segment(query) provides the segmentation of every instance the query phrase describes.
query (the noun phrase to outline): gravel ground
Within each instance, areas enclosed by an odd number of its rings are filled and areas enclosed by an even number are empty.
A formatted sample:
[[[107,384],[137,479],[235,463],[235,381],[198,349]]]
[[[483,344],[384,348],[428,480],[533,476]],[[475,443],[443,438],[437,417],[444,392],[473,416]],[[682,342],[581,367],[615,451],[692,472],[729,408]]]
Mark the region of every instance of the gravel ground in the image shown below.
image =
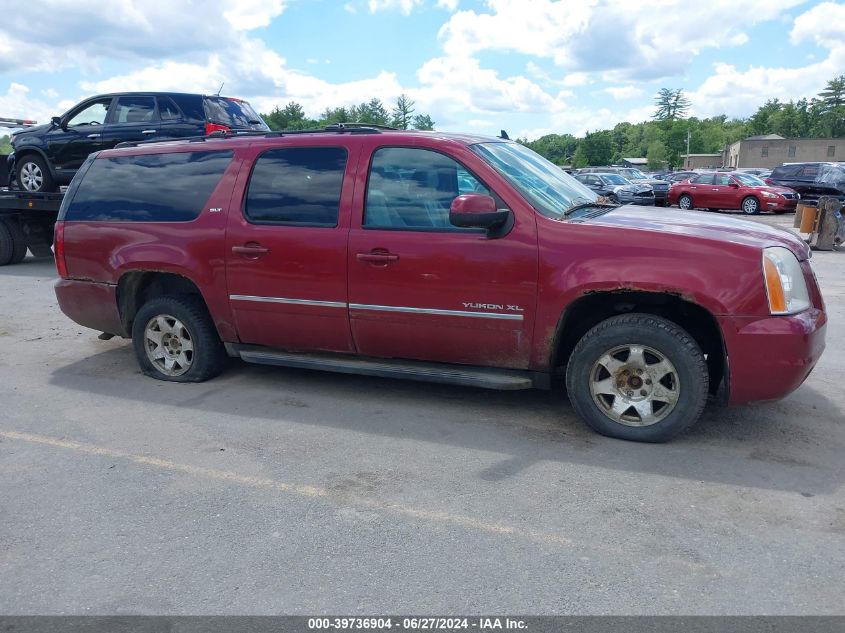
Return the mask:
[[[522,613],[531,614],[845,614],[845,423],[843,390],[845,330],[845,252],[817,253],[813,261],[829,308],[828,349],[817,369],[797,392],[781,402],[738,410],[710,405],[694,430],[666,446],[638,445],[595,436],[576,417],[562,395],[535,391],[507,393],[238,364],[217,380],[197,385],[166,384],[142,377],[126,340],[104,341],[65,318],[55,305],[53,262],[31,259],[0,274],[0,614]],[[792,218],[760,217],[760,221],[788,225]]]

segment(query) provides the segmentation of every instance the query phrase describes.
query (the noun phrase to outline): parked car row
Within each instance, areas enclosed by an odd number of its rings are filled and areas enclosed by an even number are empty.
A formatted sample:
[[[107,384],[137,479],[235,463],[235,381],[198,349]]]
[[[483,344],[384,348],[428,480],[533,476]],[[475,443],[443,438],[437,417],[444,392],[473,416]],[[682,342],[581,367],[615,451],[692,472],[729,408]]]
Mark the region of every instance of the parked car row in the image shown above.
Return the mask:
[[[120,143],[193,137],[231,131],[269,131],[269,127],[246,101],[237,98],[180,93],[129,92],[94,96],[81,102],[60,116],[53,117],[49,124],[24,129],[11,137],[13,152],[7,159],[8,174],[16,178],[18,189],[32,193],[51,192],[69,183],[86,158],[93,152],[114,147]]]
[[[608,191],[599,195],[606,195],[623,203],[623,197],[635,204],[641,204],[665,206],[669,187],[668,183],[662,180],[650,177],[636,168],[613,166],[605,166],[601,167],[589,167],[580,169],[574,174],[577,179],[598,193],[602,191]],[[593,179],[585,180],[580,177],[586,175],[601,175],[597,182]],[[617,192],[612,190],[612,186],[621,186],[626,190]],[[617,179],[607,179],[612,175],[616,175]],[[620,183],[619,178],[625,181]],[[647,197],[652,199],[646,201]]]

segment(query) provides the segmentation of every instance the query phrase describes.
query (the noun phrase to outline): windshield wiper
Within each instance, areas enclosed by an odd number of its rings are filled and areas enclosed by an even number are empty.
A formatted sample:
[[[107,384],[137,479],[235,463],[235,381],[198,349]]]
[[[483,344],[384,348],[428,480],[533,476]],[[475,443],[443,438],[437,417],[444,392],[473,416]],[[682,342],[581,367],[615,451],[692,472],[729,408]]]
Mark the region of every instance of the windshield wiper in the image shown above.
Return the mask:
[[[603,203],[600,202],[595,201],[591,202],[586,202],[575,205],[568,208],[562,215],[567,216],[576,211],[587,208],[616,208],[622,205],[617,204]]]

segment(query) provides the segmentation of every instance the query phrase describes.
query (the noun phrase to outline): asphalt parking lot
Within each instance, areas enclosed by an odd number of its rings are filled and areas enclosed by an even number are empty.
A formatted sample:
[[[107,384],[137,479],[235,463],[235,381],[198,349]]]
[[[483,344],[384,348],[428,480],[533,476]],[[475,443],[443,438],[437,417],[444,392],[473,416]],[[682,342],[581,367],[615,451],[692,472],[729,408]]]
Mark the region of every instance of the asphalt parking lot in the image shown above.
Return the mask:
[[[564,395],[542,392],[499,392],[238,364],[212,382],[188,386],[158,382],[141,376],[127,340],[104,341],[60,314],[53,294],[53,261],[29,259],[0,273],[0,614],[35,614],[516,613],[527,614],[844,614],[845,601],[845,252],[816,253],[813,260],[829,311],[827,351],[809,380],[784,402],[731,410],[712,403],[694,430],[667,445],[640,445],[596,436],[577,419]],[[792,217],[760,216],[759,221],[789,226]]]

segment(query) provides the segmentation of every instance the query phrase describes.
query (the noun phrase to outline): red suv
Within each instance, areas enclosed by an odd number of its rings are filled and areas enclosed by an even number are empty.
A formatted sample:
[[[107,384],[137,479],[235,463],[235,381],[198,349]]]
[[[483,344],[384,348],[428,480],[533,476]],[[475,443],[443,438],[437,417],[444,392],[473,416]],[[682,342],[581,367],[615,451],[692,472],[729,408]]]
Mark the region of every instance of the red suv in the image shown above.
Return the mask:
[[[781,398],[802,384],[823,351],[826,315],[805,244],[788,232],[755,223],[607,204],[569,175],[520,144],[490,137],[338,127],[317,132],[257,134],[133,146],[93,154],[75,177],[63,203],[55,243],[60,280],[55,287],[61,309],[79,325],[131,339],[142,372],[157,379],[181,382],[207,380],[224,369],[228,355],[250,362],[504,389],[567,387],[574,409],[598,432],[631,440],[664,441],[693,423],[721,384],[730,403],[739,404]]]
[[[717,173],[701,173],[689,179],[674,183],[669,189],[667,200],[670,205],[677,204],[681,209],[706,208],[713,210],[725,209],[729,210],[738,209],[749,215],[757,214],[764,209],[779,214],[789,212],[794,212],[800,196],[794,190],[784,187],[769,185],[755,175],[739,172]]]

